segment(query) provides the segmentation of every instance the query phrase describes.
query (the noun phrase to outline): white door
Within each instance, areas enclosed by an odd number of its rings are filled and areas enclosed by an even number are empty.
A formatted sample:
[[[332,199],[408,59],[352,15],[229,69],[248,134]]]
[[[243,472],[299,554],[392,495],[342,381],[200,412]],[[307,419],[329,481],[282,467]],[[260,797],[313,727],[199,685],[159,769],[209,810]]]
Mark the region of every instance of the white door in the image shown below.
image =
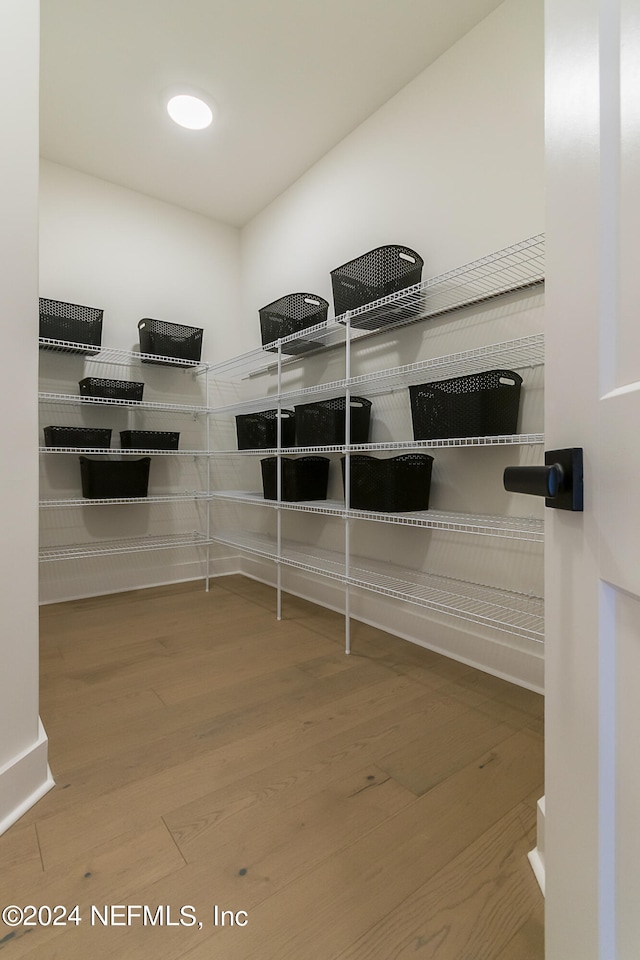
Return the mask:
[[[545,827],[547,960],[638,960],[640,956],[640,0],[546,0],[546,133],[547,193],[546,447],[584,447],[585,513],[546,510],[546,820]]]

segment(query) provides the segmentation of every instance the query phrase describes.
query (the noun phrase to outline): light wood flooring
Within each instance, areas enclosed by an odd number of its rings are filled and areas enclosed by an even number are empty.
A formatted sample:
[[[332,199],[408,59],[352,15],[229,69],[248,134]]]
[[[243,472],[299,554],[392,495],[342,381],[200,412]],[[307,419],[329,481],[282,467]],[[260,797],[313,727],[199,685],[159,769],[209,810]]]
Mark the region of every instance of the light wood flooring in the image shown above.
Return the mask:
[[[351,657],[343,653],[343,618],[293,597],[284,597],[283,622],[276,623],[274,590],[236,575],[213,581],[208,595],[201,584],[186,584],[44,607],[41,616],[41,706],[56,787],[0,839],[0,904],[79,906],[80,925],[44,925],[11,929],[0,922],[0,958],[39,960],[179,960],[539,960],[543,955],[543,901],[525,854],[535,845],[535,803],[543,791],[542,697],[355,622]],[[104,918],[107,904],[113,907],[109,927],[90,913],[93,905]],[[136,905],[150,907],[146,917],[137,917]]]

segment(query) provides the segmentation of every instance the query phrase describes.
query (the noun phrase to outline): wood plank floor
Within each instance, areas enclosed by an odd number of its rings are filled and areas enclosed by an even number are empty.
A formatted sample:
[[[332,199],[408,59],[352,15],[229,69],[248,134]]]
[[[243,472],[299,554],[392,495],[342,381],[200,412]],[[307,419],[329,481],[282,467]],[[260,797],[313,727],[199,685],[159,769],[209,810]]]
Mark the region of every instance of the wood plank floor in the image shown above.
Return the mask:
[[[535,845],[535,803],[543,791],[543,698],[364,625],[353,623],[353,655],[344,656],[342,617],[292,597],[284,597],[283,622],[276,623],[274,590],[239,576],[215,580],[208,595],[200,584],[185,584],[45,607],[41,614],[41,709],[56,787],[0,839],[0,904],[79,906],[80,924],[53,925],[42,911],[40,926],[0,927],[0,954],[8,960],[104,960],[391,960],[540,960],[543,955],[543,901],[525,854]]]

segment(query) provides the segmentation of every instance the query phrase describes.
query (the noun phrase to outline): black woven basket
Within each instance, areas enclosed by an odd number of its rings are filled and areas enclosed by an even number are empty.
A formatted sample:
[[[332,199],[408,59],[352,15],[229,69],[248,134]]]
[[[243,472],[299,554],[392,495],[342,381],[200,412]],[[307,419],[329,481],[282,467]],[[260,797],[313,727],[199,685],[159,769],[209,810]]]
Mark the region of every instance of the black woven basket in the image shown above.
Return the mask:
[[[92,355],[98,353],[101,345],[103,313],[101,309],[55,300],[39,298],[39,337],[80,345],[75,348],[64,348],[69,352],[75,352],[87,355]],[[51,345],[41,344],[41,349],[57,349]]]
[[[131,498],[147,497],[151,457],[146,457],[135,460],[92,460],[85,457],[80,457],[82,488],[83,497],[90,499]]]
[[[194,362],[200,362],[202,347],[203,329],[147,318],[143,318],[138,324],[140,351],[145,354],[152,354],[160,359],[145,358],[142,362],[174,366],[179,366],[182,364],[168,363],[159,358],[170,358]],[[192,364],[183,364],[187,366]]]
[[[121,448],[130,449],[140,449],[177,450],[179,447],[179,441],[180,433],[176,432],[143,430],[128,430],[120,432],[120,442]]]
[[[256,449],[273,448],[277,446],[277,433],[278,413],[277,408],[260,412],[236,416],[236,425],[238,449]],[[280,411],[281,417],[281,447],[292,447],[295,443],[295,413],[290,410],[283,409]]]
[[[91,377],[87,377],[79,381],[80,395],[103,399],[115,399],[139,402],[143,400],[144,382],[124,381]]]
[[[366,455],[355,454],[350,456],[350,507],[354,509],[389,512],[428,510],[429,502],[433,457],[425,454],[410,453],[390,458],[382,459]],[[345,476],[345,457],[342,461],[343,485]]]
[[[282,457],[281,500],[288,501],[325,500],[327,495],[328,477],[330,460],[324,457],[309,456],[295,459]],[[270,457],[261,460],[263,490],[265,499],[277,500],[277,457]]]
[[[346,415],[346,398],[344,396],[295,406],[296,442],[298,446],[336,445],[345,443]],[[361,397],[350,397],[350,443],[368,443],[371,411],[371,401]]]
[[[504,435],[511,435],[517,433],[517,426],[522,378],[511,370],[491,370],[484,372],[432,383],[409,387],[414,436],[415,440]]]
[[[331,275],[335,314],[337,318],[348,310],[353,310],[420,282],[424,260],[412,249],[399,245],[386,245],[374,249],[332,270]],[[351,326],[367,329],[377,329],[385,323],[385,311],[381,310],[351,319]]]
[[[290,336],[327,320],[328,302],[315,294],[303,293],[291,293],[259,309],[259,314],[262,344],[266,346],[281,338]],[[316,348],[317,345],[301,337],[282,345],[282,352],[286,354],[300,354]],[[277,353],[277,346],[268,348]]]
[[[51,447],[110,448],[112,429],[66,426],[46,426],[44,430],[45,446]]]

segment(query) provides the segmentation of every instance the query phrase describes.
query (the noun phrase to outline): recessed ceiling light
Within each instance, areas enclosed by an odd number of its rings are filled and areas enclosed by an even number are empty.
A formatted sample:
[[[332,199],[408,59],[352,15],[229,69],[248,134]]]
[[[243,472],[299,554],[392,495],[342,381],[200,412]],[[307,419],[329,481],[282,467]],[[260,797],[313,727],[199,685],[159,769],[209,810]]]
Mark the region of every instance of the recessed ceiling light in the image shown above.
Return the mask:
[[[197,130],[205,129],[212,123],[213,113],[209,105],[199,98],[191,95],[178,95],[172,97],[167,104],[167,110],[169,115],[174,122],[188,129]]]

